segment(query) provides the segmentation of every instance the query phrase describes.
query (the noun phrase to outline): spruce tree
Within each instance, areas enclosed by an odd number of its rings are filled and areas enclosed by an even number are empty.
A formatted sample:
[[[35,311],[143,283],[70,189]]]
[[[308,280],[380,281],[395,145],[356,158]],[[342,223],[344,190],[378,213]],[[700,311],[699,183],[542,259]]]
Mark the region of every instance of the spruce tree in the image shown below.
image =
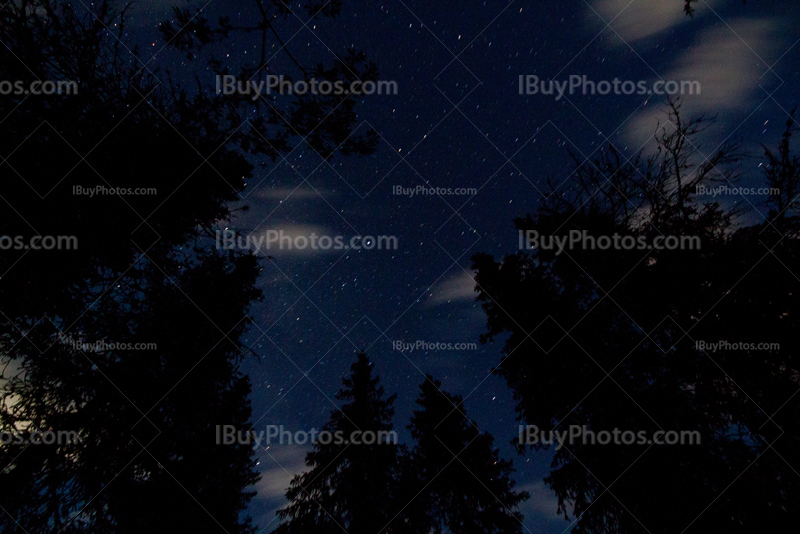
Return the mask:
[[[333,434],[333,440],[325,444],[320,438],[306,457],[307,472],[294,477],[286,494],[289,504],[278,512],[279,518],[289,520],[276,529],[277,534],[347,532],[351,534],[378,534],[404,531],[405,519],[397,515],[404,506],[398,501],[396,488],[403,449],[385,438],[371,445],[348,443],[354,432],[370,432],[388,437],[392,429],[393,404],[396,394],[385,398],[378,376],[374,376],[371,362],[363,352],[351,367],[350,377],[344,379],[336,398],[347,403],[333,412],[323,430]]]
[[[503,533],[522,532],[522,516],[516,509],[518,504],[529,497],[528,493],[515,491],[515,481],[509,477],[513,471],[512,462],[501,459],[490,434],[480,432],[472,421],[467,418],[461,397],[442,392],[440,383],[428,375],[420,387],[420,395],[416,403],[423,409],[415,411],[408,427],[416,444],[410,455],[418,477],[417,490],[424,488],[414,500],[408,513],[416,524],[422,520],[423,532],[441,532],[445,529],[453,533]]]

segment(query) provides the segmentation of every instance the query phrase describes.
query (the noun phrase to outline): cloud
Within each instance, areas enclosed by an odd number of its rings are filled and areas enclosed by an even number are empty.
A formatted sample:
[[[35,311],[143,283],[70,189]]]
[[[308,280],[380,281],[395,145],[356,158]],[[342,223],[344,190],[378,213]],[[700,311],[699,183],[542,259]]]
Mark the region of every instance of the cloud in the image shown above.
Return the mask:
[[[472,277],[468,273],[463,273],[440,282],[435,285],[428,294],[428,298],[424,302],[424,307],[431,307],[443,304],[458,302],[473,301],[475,297],[475,283]]]
[[[732,20],[726,25],[719,25],[711,29],[700,37],[697,44],[685,52],[667,69],[659,73],[664,81],[699,81],[701,87],[700,94],[681,95],[682,111],[685,117],[695,116],[702,113],[711,114],[719,113],[721,117],[734,117],[768,96],[759,86],[764,84],[777,86],[780,82],[771,72],[762,77],[767,70],[767,65],[758,58],[770,58],[778,49],[774,34],[778,21],[766,18]],[[640,112],[624,126],[624,134],[627,141],[639,148],[655,131],[659,120],[664,123],[665,115],[663,106],[651,106]],[[665,102],[665,97],[660,96],[650,99],[650,103]]]
[[[311,449],[307,446],[293,445],[268,446],[267,451],[259,449],[259,460],[263,468],[261,472],[261,478],[254,487],[257,492],[255,499],[261,502],[262,506],[252,507],[250,509],[262,509],[267,511],[254,519],[262,530],[270,524],[269,532],[279,523],[274,513],[286,505],[285,493],[293,476],[302,472],[306,466],[304,460],[306,453]]]
[[[588,9],[588,17],[596,19],[598,14],[628,44],[653,36],[673,27],[691,22],[695,20],[684,15],[682,2],[674,0],[600,0],[594,4],[593,9]],[[611,41],[615,41],[617,45],[625,46],[625,43],[613,37]],[[696,18],[709,11],[707,9],[698,11]],[[603,35],[613,35],[612,29],[606,29]]]
[[[341,246],[349,246],[350,240],[355,234],[344,236],[322,226],[299,224],[289,224],[278,226],[260,228],[248,235],[251,249],[260,248],[260,252],[277,258],[318,256],[328,254],[344,254],[344,249],[338,248],[335,239],[340,236]]]
[[[558,501],[557,497],[553,491],[542,481],[539,481],[519,486],[517,489],[521,491],[527,491],[532,497],[519,505],[520,512],[524,515],[525,523],[533,526],[537,529],[540,529],[557,525],[563,525],[565,522],[562,516],[557,515]],[[572,508],[567,504],[569,516],[572,517]]]

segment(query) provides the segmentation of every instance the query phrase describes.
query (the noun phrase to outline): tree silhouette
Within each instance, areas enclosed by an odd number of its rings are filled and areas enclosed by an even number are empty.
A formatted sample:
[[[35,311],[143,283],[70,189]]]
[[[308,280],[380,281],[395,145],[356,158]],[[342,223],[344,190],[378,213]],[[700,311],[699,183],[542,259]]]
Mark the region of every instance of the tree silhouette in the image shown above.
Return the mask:
[[[797,226],[796,212],[798,205],[797,201],[800,185],[800,157],[791,153],[791,138],[799,129],[795,119],[796,107],[791,113],[777,150],[777,154],[764,145],[764,149],[768,162],[763,171],[764,178],[767,186],[776,191],[769,198],[770,211],[768,217],[776,228],[783,231],[790,231]]]
[[[280,519],[289,519],[274,531],[278,534],[329,532],[374,533],[408,531],[403,518],[396,517],[402,508],[396,498],[402,447],[384,439],[372,445],[349,443],[354,432],[386,433],[392,431],[393,404],[396,394],[385,398],[377,376],[373,376],[371,363],[362,351],[335,398],[347,402],[338,410],[332,411],[330,421],[322,428],[335,437],[330,443],[317,442],[305,458],[309,471],[294,477],[286,494],[290,504],[278,512]]]
[[[294,114],[278,120],[264,101],[255,115],[240,99],[217,98],[199,78],[195,86],[152,69],[126,41],[129,8],[116,10],[113,2],[73,3],[60,0],[21,1],[0,9],[0,76],[4,81],[75,80],[78,94],[39,96],[10,94],[0,99],[2,158],[0,169],[0,234],[29,241],[37,236],[68,236],[76,240],[77,250],[41,250],[3,247],[0,251],[0,398],[0,431],[28,436],[35,431],[76,431],[81,440],[51,445],[0,444],[0,530],[38,532],[173,532],[177,530],[251,532],[254,528],[244,513],[257,477],[250,447],[215,444],[215,425],[227,423],[246,428],[250,416],[249,381],[238,369],[249,351],[239,339],[249,324],[248,309],[262,295],[254,286],[260,267],[256,257],[236,251],[217,251],[211,241],[215,229],[233,218],[228,202],[239,200],[256,163],[289,152],[291,139],[301,136],[318,152],[366,153],[371,150],[369,135],[351,136],[355,116],[348,102],[315,131],[311,125],[331,105],[310,99],[282,98],[271,105],[291,107]],[[155,195],[74,195],[75,187],[155,188]],[[76,345],[101,341],[120,345],[95,352]],[[155,348],[138,350],[136,343],[152,344]]]
[[[200,261],[186,262],[179,273],[170,273],[168,282],[156,267],[149,270],[142,297],[133,300],[117,293],[90,316],[97,330],[82,330],[89,340],[100,333],[124,348],[96,352],[72,346],[72,340],[45,319],[22,339],[7,341],[23,372],[13,376],[4,387],[2,430],[26,428],[78,431],[81,441],[65,445],[31,445],[11,443],[2,446],[2,505],[7,512],[2,524],[39,532],[127,532],[183,530],[209,531],[252,532],[247,517],[239,518],[252,494],[247,487],[257,480],[251,446],[215,444],[215,424],[233,424],[245,428],[250,417],[249,382],[236,368],[246,354],[237,340],[248,323],[240,319],[257,292],[252,288],[257,274],[254,263],[212,254]],[[156,346],[151,350],[133,350],[134,344],[146,340]],[[209,317],[200,310],[211,310]]]
[[[301,532],[335,532],[343,530],[354,533],[383,532],[435,533],[446,532],[521,532],[522,515],[515,510],[518,503],[528,498],[528,493],[514,491],[511,462],[500,459],[489,434],[479,432],[465,416],[461,398],[439,391],[440,383],[429,376],[422,385],[418,403],[423,409],[414,412],[409,429],[417,444],[410,454],[404,446],[384,441],[374,445],[354,444],[345,442],[354,431],[391,432],[394,394],[384,400],[378,377],[372,375],[372,364],[362,352],[337,395],[337,399],[350,401],[333,413],[324,430],[344,438],[341,442],[316,442],[312,451],[306,457],[307,472],[294,477],[286,494],[290,504],[278,512],[280,519],[289,519],[274,531],[278,534]]]
[[[352,82],[378,81],[378,70],[363,51],[352,48],[334,51],[325,46],[324,56],[315,56],[307,45],[301,46],[291,42],[292,34],[281,36],[280,21],[292,22],[301,16],[313,19],[336,18],[341,12],[342,0],[308,2],[296,13],[285,0],[247,0],[226,12],[224,4],[220,6],[223,12],[212,22],[208,15],[207,2],[193,0],[188,7],[174,7],[173,12],[174,20],[163,21],[159,27],[167,44],[185,54],[188,60],[203,59],[207,62],[209,71],[219,76],[235,74],[237,80],[250,84],[267,83],[269,75],[280,76],[287,82],[316,80],[320,82],[342,83],[348,88]],[[371,153],[378,141],[378,134],[371,128],[359,129],[355,111],[356,99],[351,95],[308,91],[304,93],[262,95],[255,99],[253,93],[229,95],[223,100],[226,112],[241,122],[247,119],[249,127],[231,132],[231,139],[244,149],[276,159],[282,154],[293,151],[292,140],[300,136],[304,145],[326,160],[337,153],[345,155]],[[243,61],[238,57],[235,65],[219,53],[220,44],[224,45],[235,34],[241,43],[250,43],[258,52],[251,61]],[[256,21],[250,25],[232,24],[231,18]],[[210,92],[212,84],[210,79],[205,88]],[[278,53],[285,57],[285,62],[275,57]],[[280,48],[274,53],[276,43]]]
[[[509,477],[513,470],[511,462],[501,459],[497,450],[493,448],[493,438],[487,433],[481,433],[466,416],[461,397],[448,394],[440,390],[441,383],[429,375],[420,386],[420,395],[416,403],[422,408],[414,412],[409,429],[416,443],[411,452],[411,463],[419,480],[409,486],[418,494],[412,503],[412,516],[416,526],[425,526],[420,532],[485,533],[509,533],[522,531],[522,516],[516,509],[518,504],[530,496],[526,492],[514,492],[515,482]]]
[[[506,256],[501,263],[482,253],[473,258],[480,301],[487,316],[485,342],[504,332],[510,333],[498,371],[514,392],[519,420],[543,430],[566,430],[569,425],[585,425],[591,431],[683,431],[699,431],[702,445],[682,445],[565,443],[555,454],[547,481],[558,497],[560,513],[577,521],[574,532],[608,533],[705,531],[711,528],[740,533],[783,525],[797,513],[799,483],[791,467],[800,457],[797,427],[799,406],[794,395],[798,387],[796,278],[790,273],[798,267],[794,197],[786,197],[798,179],[796,160],[788,153],[793,121],[765,172],[766,183],[781,190],[769,199],[771,209],[762,222],[748,224],[742,209],[725,207],[695,194],[700,186],[737,184],[741,155],[736,144],[720,145],[707,160],[703,157],[698,135],[711,123],[705,117],[684,121],[678,102],[671,102],[669,124],[656,137],[658,150],[647,158],[640,153],[628,162],[611,146],[597,159],[577,164],[575,188],[548,196],[535,215],[516,220],[519,231],[537,230],[541,236],[586,232],[588,236],[631,236],[652,244],[657,236],[699,236],[700,250],[566,249],[558,253],[543,249]],[[698,346],[697,341],[751,343],[748,349],[712,351]],[[757,349],[760,342],[778,343],[779,349]],[[531,449],[549,448],[540,442]]]

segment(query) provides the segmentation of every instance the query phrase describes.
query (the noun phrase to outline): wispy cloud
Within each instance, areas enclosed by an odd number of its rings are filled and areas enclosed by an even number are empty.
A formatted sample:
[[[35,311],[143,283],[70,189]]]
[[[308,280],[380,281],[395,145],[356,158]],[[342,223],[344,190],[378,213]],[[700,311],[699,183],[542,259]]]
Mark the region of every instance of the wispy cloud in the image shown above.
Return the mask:
[[[471,276],[466,273],[463,273],[441,281],[435,285],[427,295],[427,299],[424,302],[425,307],[430,307],[449,303],[471,301],[475,299],[475,283]]]
[[[334,244],[323,243],[325,247],[318,245],[314,249],[311,244],[312,234],[317,244],[321,236],[327,236],[332,239],[338,234],[327,227],[314,225],[294,224],[285,224],[277,226],[261,227],[248,235],[254,250],[257,244],[262,244],[261,253],[271,255],[277,258],[318,256],[331,254],[342,255],[346,250],[336,248]],[[347,245],[352,235],[342,236],[342,242]]]
[[[718,114],[726,119],[736,117],[768,96],[759,85],[776,87],[781,83],[774,74],[768,72],[768,63],[779,50],[778,43],[774,37],[776,28],[780,23],[772,18],[731,20],[726,24],[718,25],[701,35],[696,46],[685,52],[660,74],[664,80],[676,80],[699,81],[701,85],[701,94],[681,95],[684,115],[688,117],[703,114]],[[659,119],[664,123],[664,108],[651,105],[628,122],[625,127],[625,139],[636,146],[640,146],[655,132]],[[664,102],[666,97],[651,98],[651,103]],[[730,129],[735,128],[738,124],[733,124]]]
[[[305,467],[304,460],[306,453],[311,449],[307,446],[291,445],[270,446],[267,451],[259,449],[259,460],[263,468],[261,472],[261,478],[256,484],[255,488],[257,494],[254,500],[261,501],[257,509],[264,509],[265,513],[253,518],[262,530],[269,526],[266,531],[270,532],[279,524],[274,512],[286,505],[285,493],[293,476],[302,472]]]
[[[685,16],[682,3],[675,0],[601,0],[594,3],[587,16],[594,20],[599,15],[628,44],[654,36],[669,29],[677,26],[691,23],[701,16],[708,13],[709,9],[703,9],[699,11],[694,19]],[[616,44],[625,46],[624,42],[618,39],[612,39]],[[604,35],[613,34],[611,30],[607,29]]]
[[[531,495],[530,499],[520,504],[519,508],[525,519],[525,523],[532,526],[536,529],[540,529],[565,524],[565,520],[557,515],[558,499],[554,492],[543,481],[539,481],[521,485],[518,489],[522,491],[527,491]],[[568,513],[572,514],[571,507],[568,506]]]

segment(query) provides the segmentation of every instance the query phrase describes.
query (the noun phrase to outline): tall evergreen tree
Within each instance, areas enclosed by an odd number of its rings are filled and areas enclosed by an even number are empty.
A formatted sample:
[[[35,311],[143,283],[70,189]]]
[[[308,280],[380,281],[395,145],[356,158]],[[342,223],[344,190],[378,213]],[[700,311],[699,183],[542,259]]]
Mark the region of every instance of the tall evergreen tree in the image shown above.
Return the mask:
[[[290,503],[278,512],[279,518],[289,520],[276,529],[276,534],[313,533],[340,533],[343,529],[351,534],[381,534],[407,531],[404,518],[397,515],[403,510],[397,498],[397,484],[403,448],[383,438],[379,443],[369,444],[347,443],[355,433],[367,431],[388,437],[393,428],[392,423],[394,395],[384,398],[384,391],[366,355],[362,352],[351,368],[349,377],[344,379],[336,398],[346,402],[340,409],[332,412],[330,420],[322,429],[335,435],[333,441],[328,443],[317,442],[305,458],[308,471],[293,478],[286,495]]]
[[[516,510],[519,503],[530,497],[527,493],[514,490],[516,482],[509,477],[513,471],[512,462],[501,459],[490,434],[480,432],[472,421],[467,418],[461,397],[440,391],[441,383],[428,375],[420,387],[420,395],[416,403],[422,408],[415,411],[408,427],[417,443],[411,452],[411,458],[418,480],[413,486],[416,492],[424,488],[412,503],[412,521],[420,521],[425,528],[418,532],[487,533],[516,533],[522,531],[522,515]]]

